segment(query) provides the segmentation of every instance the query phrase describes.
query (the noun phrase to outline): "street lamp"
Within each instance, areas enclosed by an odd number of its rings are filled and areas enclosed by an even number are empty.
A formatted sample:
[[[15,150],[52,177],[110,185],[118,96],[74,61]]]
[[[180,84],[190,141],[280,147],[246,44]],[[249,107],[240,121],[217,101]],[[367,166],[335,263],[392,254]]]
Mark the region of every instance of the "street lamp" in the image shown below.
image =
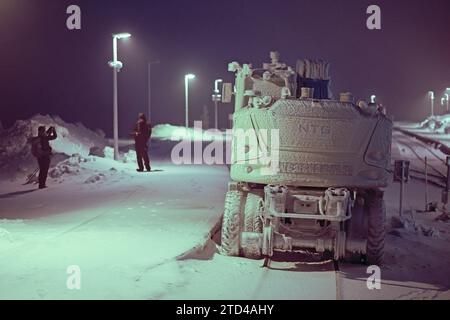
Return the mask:
[[[148,62],[148,120],[151,121],[151,65],[154,64],[158,64],[161,62],[158,60],[154,61],[152,61]]]
[[[126,39],[132,36],[128,33],[121,33],[112,35],[113,39],[113,60],[108,62],[109,66],[113,68],[113,125],[114,137],[113,135],[114,141],[114,160],[118,160],[119,156],[118,137],[118,100],[117,95],[118,97],[117,82],[117,74],[123,66],[122,62],[117,59],[117,40],[122,39]]]
[[[431,112],[431,117],[434,117],[434,93],[433,91],[429,91],[428,94],[429,100],[430,98]]]
[[[188,107],[189,102],[188,97],[188,91],[189,87],[188,86],[189,80],[191,80],[195,78],[195,75],[193,74],[186,74],[185,77],[185,124],[186,130],[188,127],[188,115],[189,105]]]
[[[218,129],[218,102],[220,101],[221,97],[220,92],[218,87],[220,82],[221,83],[224,81],[221,79],[216,79],[214,83],[214,92],[212,96],[212,99],[215,105],[215,129]]]
[[[375,104],[376,100],[376,96],[375,95],[371,95],[370,100],[372,104]]]

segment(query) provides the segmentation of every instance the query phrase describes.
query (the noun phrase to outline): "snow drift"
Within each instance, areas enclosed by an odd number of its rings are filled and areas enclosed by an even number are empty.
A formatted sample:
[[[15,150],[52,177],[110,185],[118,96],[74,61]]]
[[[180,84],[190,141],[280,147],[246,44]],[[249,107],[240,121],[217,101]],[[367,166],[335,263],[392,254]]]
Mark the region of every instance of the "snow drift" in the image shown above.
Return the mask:
[[[55,126],[59,138],[51,142],[55,157],[51,160],[53,165],[62,161],[75,154],[85,157],[89,155],[91,148],[105,149],[106,143],[105,135],[101,130],[93,131],[87,128],[80,123],[74,124],[67,123],[57,116],[41,115],[37,115],[27,120],[18,120],[11,128],[0,130],[0,176],[5,177],[20,177],[34,170],[36,166],[36,161],[31,152],[30,138],[37,135],[37,128],[42,125],[47,127],[51,126]]]

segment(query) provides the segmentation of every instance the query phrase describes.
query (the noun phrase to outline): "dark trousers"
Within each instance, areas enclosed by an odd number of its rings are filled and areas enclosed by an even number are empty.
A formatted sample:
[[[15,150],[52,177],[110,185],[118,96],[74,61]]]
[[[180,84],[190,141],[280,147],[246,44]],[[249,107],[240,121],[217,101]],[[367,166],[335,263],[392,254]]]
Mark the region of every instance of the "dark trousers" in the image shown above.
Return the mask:
[[[135,147],[136,147],[137,161],[138,166],[139,170],[143,170],[145,165],[146,170],[150,170],[150,162],[148,153],[148,149],[147,145],[141,145],[136,144]]]
[[[41,187],[45,186],[48,172],[50,164],[51,159],[50,156],[43,156],[38,158],[39,170],[39,186]]]

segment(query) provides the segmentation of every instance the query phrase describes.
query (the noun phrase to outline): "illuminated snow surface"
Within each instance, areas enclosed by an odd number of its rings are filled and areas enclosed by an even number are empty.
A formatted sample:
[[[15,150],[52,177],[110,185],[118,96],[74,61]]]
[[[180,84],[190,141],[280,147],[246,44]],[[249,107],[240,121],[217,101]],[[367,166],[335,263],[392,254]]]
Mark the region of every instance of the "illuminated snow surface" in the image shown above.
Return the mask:
[[[4,183],[0,185],[0,211],[2,217],[20,217],[13,220],[0,220],[0,298],[63,299],[81,298],[118,299],[133,298],[143,299],[155,297],[180,280],[176,269],[164,277],[153,272],[154,268],[173,259],[196,246],[204,243],[205,237],[219,218],[229,175],[226,168],[192,166],[188,168],[175,166],[165,163],[153,163],[154,168],[161,171],[149,173],[137,173],[133,164],[116,165],[112,160],[98,159],[83,165],[84,170],[78,175],[69,177],[58,183],[48,182],[49,188],[37,191],[35,186],[22,186],[18,184]],[[79,265],[82,275],[82,291],[71,291],[66,288],[66,270],[69,265]],[[85,183],[94,174],[103,174],[97,182]],[[115,167],[117,171],[110,171],[110,167]]]
[[[164,126],[159,128],[159,141],[153,141],[151,150],[153,173],[137,173],[133,162],[134,152],[129,150],[124,162],[112,161],[110,149],[106,149],[106,158],[82,154],[70,158],[66,153],[54,170],[48,189],[38,190],[32,185],[23,186],[23,175],[13,175],[0,181],[0,285],[0,299],[269,299],[413,299],[450,298],[450,267],[449,222],[435,221],[438,213],[407,212],[404,228],[389,228],[387,243],[386,265],[382,270],[382,289],[370,291],[366,286],[366,267],[339,263],[340,272],[336,273],[332,261],[321,262],[312,254],[304,253],[277,255],[269,268],[261,268],[263,261],[225,257],[218,254],[214,242],[204,240],[220,219],[229,175],[226,166],[175,166],[166,158],[171,146],[169,136],[176,127]],[[432,156],[426,146],[400,133],[394,133],[393,159],[411,159],[413,168],[420,169],[424,166],[415,154]],[[70,152],[81,140],[79,150],[86,150],[86,144],[98,137],[82,127],[59,123],[63,128],[72,128],[69,140],[55,149]],[[424,183],[414,178],[406,188],[406,209],[422,210],[424,206]],[[75,264],[81,268],[81,290],[70,290],[66,287],[67,267]],[[385,192],[389,217],[397,215],[399,186],[393,183]],[[437,202],[440,198],[440,188],[429,186],[429,200]],[[434,167],[444,172],[444,165],[435,157],[431,162]],[[17,154],[13,157],[20,168],[22,157]],[[445,157],[436,150],[437,157]]]

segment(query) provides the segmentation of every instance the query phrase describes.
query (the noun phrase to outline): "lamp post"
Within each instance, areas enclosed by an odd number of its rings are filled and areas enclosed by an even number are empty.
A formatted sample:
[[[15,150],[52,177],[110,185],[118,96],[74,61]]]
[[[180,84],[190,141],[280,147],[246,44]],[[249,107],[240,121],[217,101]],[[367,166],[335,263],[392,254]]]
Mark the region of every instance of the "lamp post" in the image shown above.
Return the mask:
[[[218,102],[219,102],[221,97],[219,87],[218,89],[219,83],[223,82],[223,80],[221,79],[216,79],[214,83],[214,93],[213,91],[212,99],[215,105],[215,129],[218,129]]]
[[[431,117],[434,117],[434,93],[433,91],[429,91],[428,94],[429,100],[430,98],[431,112]]]
[[[446,111],[448,115],[449,112],[449,95],[450,94],[446,93],[444,95],[446,103]]]
[[[113,39],[113,60],[108,62],[109,66],[113,68],[113,127],[114,149],[114,160],[118,160],[119,156],[118,137],[118,101],[117,74],[123,66],[122,62],[118,61],[117,56],[117,40],[121,39],[125,39],[131,37],[131,34],[127,33],[121,33],[112,35]]]
[[[152,61],[148,62],[148,121],[151,121],[151,65],[154,64],[158,64],[161,62],[158,60],[154,60],[156,61]]]
[[[185,126],[187,130],[189,122],[188,116],[189,104],[188,94],[189,88],[189,80],[191,80],[195,78],[195,75],[193,74],[186,74],[185,77]]]

